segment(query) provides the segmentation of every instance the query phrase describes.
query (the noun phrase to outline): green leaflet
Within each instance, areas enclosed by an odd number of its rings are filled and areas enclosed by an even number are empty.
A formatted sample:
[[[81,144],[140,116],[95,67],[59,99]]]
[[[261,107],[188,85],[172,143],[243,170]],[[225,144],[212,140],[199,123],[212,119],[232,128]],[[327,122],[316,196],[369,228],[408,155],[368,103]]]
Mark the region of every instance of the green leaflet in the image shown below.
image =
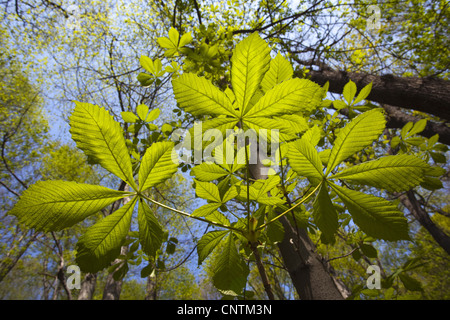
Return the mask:
[[[298,113],[304,111],[310,111],[319,104],[322,99],[324,93],[322,88],[317,84],[309,80],[296,78],[294,79],[290,79],[277,85],[268,91],[249,111],[245,113],[245,117],[268,117],[289,114]]]
[[[269,66],[270,58],[270,49],[268,45],[257,33],[253,33],[238,44],[233,52],[233,55],[231,59],[232,68],[231,69],[231,83],[235,95],[237,106],[242,114],[245,113],[246,109],[257,90]]]
[[[229,98],[221,91],[209,81],[202,77],[199,77],[193,74],[187,73],[172,81],[174,94],[177,101],[186,111],[194,115],[211,115],[216,116],[221,115],[236,116]]]
[[[375,160],[366,162],[346,169],[330,177],[335,178],[344,179],[372,186],[393,192],[406,191],[420,184],[424,178],[424,171],[429,167],[423,160],[411,155],[394,155],[385,157]]]
[[[228,291],[237,295],[241,293],[245,286],[249,272],[249,269],[246,263],[241,259],[235,242],[233,233],[230,233],[228,237],[223,242],[223,246],[220,247],[221,251],[215,260],[213,266],[213,283],[216,288],[223,291]]]
[[[139,240],[141,244],[143,251],[148,255],[152,257],[156,255],[157,250],[161,247],[162,241],[164,235],[164,231],[149,206],[141,199],[139,201],[138,214],[139,236]]]
[[[192,214],[192,216],[201,217],[207,217],[215,211],[221,206],[221,203],[219,202],[211,202],[213,203],[208,203],[194,210],[194,211]]]
[[[382,198],[341,187],[331,182],[330,185],[344,203],[352,217],[354,222],[368,235],[376,238],[393,241],[400,240],[409,240],[407,220],[394,204]]]
[[[378,138],[384,129],[386,120],[379,109],[372,109],[356,117],[339,132],[332,148],[331,151],[326,172],[326,176],[338,165],[347,158],[371,144],[374,140]]]
[[[322,233],[321,238],[323,243],[330,243],[334,242],[334,235],[338,228],[338,216],[328,193],[327,188],[327,183],[323,182],[320,188],[315,200],[313,204],[313,215],[314,221],[317,226]]]
[[[245,117],[244,124],[244,129],[251,129],[258,133],[260,138],[265,138],[265,140],[269,142],[273,140],[271,136],[262,136],[262,129],[266,130],[269,134],[271,131],[271,129],[280,131],[274,141],[279,141],[280,137],[283,141],[287,140],[291,140],[297,138],[296,133],[296,127],[292,125],[289,121],[280,117],[275,118],[263,117]]]
[[[204,162],[199,165],[195,166],[191,171],[191,175],[195,176],[197,178],[196,179],[207,182],[218,179],[222,177],[227,176],[229,173],[226,171],[220,166],[214,163],[208,163]]]
[[[289,144],[289,148],[287,156],[292,169],[300,175],[308,178],[321,180],[323,177],[323,167],[318,153],[314,147],[309,143],[307,139],[302,138],[295,141]]]
[[[198,261],[199,266],[207,257],[217,246],[226,235],[230,233],[230,231],[226,230],[222,230],[218,231],[215,231],[209,232],[202,236],[202,238],[198,241],[197,245]]]
[[[172,142],[156,142],[147,149],[142,159],[138,175],[139,179],[140,191],[143,191],[164,181],[171,177],[178,169],[178,159]]]
[[[81,236],[77,244],[77,251],[76,262],[84,272],[88,272],[95,273],[110,265],[110,264],[120,253],[121,247],[125,240],[129,230],[134,207],[138,197],[133,197],[130,201],[107,217],[101,220],[89,228],[83,236]]]
[[[81,184],[75,182],[61,181],[58,180],[54,181],[39,181],[24,191],[20,199],[9,213],[16,216],[20,222],[31,228],[41,231],[57,231],[71,226],[83,220],[87,217],[98,212],[102,209],[115,201],[126,197],[129,193],[110,189],[100,186],[95,185]]]
[[[289,61],[284,58],[279,52],[276,57],[270,61],[269,69],[266,73],[261,83],[261,87],[265,93],[276,85],[293,77],[293,69]]]
[[[194,180],[196,185],[196,193],[198,197],[215,202],[221,202],[221,199],[218,187],[213,183],[206,182]]]
[[[349,106],[351,104],[355,96],[357,91],[357,87],[355,83],[354,82],[350,80],[344,87],[343,91],[343,95]]]
[[[128,183],[133,189],[137,189],[133,175],[131,161],[120,124],[114,120],[112,116],[103,108],[87,103],[75,102],[76,106],[70,118],[70,131],[73,139],[81,150],[89,157],[100,164],[104,168]]]
[[[226,226],[230,226],[230,222],[227,217],[218,211],[217,211],[222,204],[223,203],[217,202],[211,202],[213,203],[208,203],[196,209],[191,215],[194,217],[202,217],[209,221],[213,223],[218,223],[219,225]]]

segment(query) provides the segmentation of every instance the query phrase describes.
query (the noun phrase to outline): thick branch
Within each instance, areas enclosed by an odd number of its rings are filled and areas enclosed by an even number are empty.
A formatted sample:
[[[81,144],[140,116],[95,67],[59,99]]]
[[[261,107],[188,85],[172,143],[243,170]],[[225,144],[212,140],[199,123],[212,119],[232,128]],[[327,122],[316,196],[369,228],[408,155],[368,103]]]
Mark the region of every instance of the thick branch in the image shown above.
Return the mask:
[[[416,198],[412,190],[406,193],[405,195],[401,195],[399,198],[404,206],[407,208],[414,217],[431,235],[440,246],[450,255],[450,237],[433,222],[427,212],[425,211]]]
[[[328,68],[317,71],[313,70],[310,71],[311,80],[321,85],[329,81],[329,92],[342,93],[344,86],[351,80],[356,83],[359,90],[368,84],[372,82],[372,90],[367,99],[375,102],[424,112],[438,117],[443,120],[450,121],[450,81],[433,78],[399,77],[391,75],[384,75],[380,76],[356,72],[345,72]]]
[[[394,106],[388,105],[383,105],[383,107],[386,112],[387,116],[387,120],[386,127],[391,128],[402,128],[406,123],[410,122],[414,123],[422,119],[406,113],[400,108]],[[427,124],[425,128],[420,134],[421,135],[428,138],[436,134],[439,134],[439,142],[444,143],[442,144],[450,145],[450,128],[445,124],[432,121],[427,121]]]

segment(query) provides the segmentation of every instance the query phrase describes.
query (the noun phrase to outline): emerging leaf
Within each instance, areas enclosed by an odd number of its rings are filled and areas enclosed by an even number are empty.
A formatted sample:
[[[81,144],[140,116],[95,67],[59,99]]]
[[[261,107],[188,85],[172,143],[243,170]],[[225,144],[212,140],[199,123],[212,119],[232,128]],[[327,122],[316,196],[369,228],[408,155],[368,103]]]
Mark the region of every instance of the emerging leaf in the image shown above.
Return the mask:
[[[98,212],[110,204],[127,196],[130,193],[110,189],[100,186],[84,184],[79,184],[75,182],[61,181],[58,180],[54,181],[40,181],[29,187],[23,194],[20,199],[9,213],[16,216],[20,222],[31,228],[41,231],[57,231],[71,226]]]
[[[345,99],[349,105],[352,103],[353,99],[354,98],[357,91],[357,87],[355,83],[354,82],[350,80],[344,87],[343,91],[343,95]]]

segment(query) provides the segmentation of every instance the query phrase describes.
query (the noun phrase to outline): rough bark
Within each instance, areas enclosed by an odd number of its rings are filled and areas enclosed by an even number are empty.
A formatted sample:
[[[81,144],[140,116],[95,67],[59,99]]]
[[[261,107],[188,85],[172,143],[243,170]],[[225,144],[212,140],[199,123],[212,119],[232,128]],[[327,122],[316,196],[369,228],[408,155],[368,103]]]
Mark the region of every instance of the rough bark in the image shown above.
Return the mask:
[[[156,276],[149,275],[147,279],[146,293],[145,300],[157,300],[157,280]]]
[[[450,121],[450,81],[434,78],[403,77],[399,77],[392,75],[383,75],[379,76],[360,72],[345,72],[325,67],[321,70],[311,70],[309,74],[311,76],[311,80],[322,85],[329,81],[329,92],[342,93],[344,86],[351,80],[356,83],[359,91],[366,85],[372,82],[372,90],[367,99],[375,102],[424,112],[438,117],[443,120]]]
[[[402,128],[406,123],[411,122],[415,123],[421,119],[414,116],[406,113],[401,108],[389,105],[381,105],[386,112],[387,119],[386,128]],[[427,121],[427,124],[424,130],[419,135],[429,138],[435,134],[439,134],[439,139],[438,141],[446,145],[450,145],[450,127],[443,123],[436,122],[432,121]]]
[[[95,290],[96,286],[97,274],[94,274],[88,273],[81,284],[80,291],[78,296],[78,300],[92,300]]]
[[[349,297],[349,292],[342,283],[341,283],[333,276],[333,272],[331,268],[320,256],[317,252],[315,246],[304,229],[293,227],[285,216],[279,219],[283,225],[285,233],[284,239],[279,245],[279,247],[283,261],[299,296],[303,300],[341,300]],[[265,173],[266,169],[259,160],[258,163],[250,166],[251,175],[256,179],[266,179],[267,175]]]
[[[120,267],[119,267],[113,272],[108,274],[105,285],[103,293],[103,300],[119,300],[123,282],[123,279],[117,280],[114,279],[114,275]],[[125,246],[121,248],[121,255],[126,255],[128,249],[129,248]],[[120,259],[116,259],[113,263],[113,265],[124,262]]]

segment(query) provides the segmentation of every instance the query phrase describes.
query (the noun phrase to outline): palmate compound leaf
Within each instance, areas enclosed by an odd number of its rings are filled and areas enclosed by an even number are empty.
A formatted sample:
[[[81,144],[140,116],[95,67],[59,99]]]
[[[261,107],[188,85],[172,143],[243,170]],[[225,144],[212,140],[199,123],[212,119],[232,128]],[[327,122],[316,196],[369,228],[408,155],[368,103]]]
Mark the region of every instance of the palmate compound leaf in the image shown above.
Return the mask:
[[[164,231],[158,221],[154,214],[148,205],[141,199],[139,200],[138,213],[139,237],[142,249],[147,255],[155,257],[157,250],[161,247]]]
[[[402,212],[393,203],[382,198],[345,188],[330,182],[330,185],[344,203],[352,217],[354,222],[364,232],[368,235],[378,239],[393,241],[402,240],[409,240],[408,229],[408,223]]]
[[[85,272],[89,272],[94,273],[99,271],[110,265],[110,264],[120,253],[121,247],[125,241],[131,224],[131,220],[134,208],[137,201],[137,197],[133,197],[132,199],[110,215],[88,228],[85,234],[81,236],[77,244],[77,249],[76,261],[79,267]]]
[[[110,189],[105,187],[95,185],[81,184],[74,182],[54,180],[56,181],[40,181],[30,186],[22,195],[9,214],[16,216],[20,222],[29,228],[33,228],[40,231],[57,231],[71,226],[98,212],[110,204],[127,196],[129,193]]]
[[[146,151],[142,159],[138,174],[139,180],[139,190],[142,191],[146,190],[151,187],[163,182],[172,176],[178,170],[178,159],[172,142],[155,142]]]
[[[331,150],[326,172],[326,176],[338,165],[343,161],[357,152],[368,146],[376,139],[380,136],[384,129],[386,121],[380,109],[373,109],[361,114],[355,118],[342,129],[338,134]]]
[[[424,161],[412,155],[393,155],[362,163],[344,170],[330,177],[330,179],[335,178],[344,179],[358,183],[372,186],[394,192],[406,191],[420,184],[424,180],[425,171],[430,167]]]
[[[75,102],[76,106],[72,114],[69,119],[70,123],[70,131],[73,139],[81,150],[89,157],[99,163],[102,167],[128,183],[133,189],[137,188],[134,180],[131,161],[120,124],[114,120],[112,116],[103,108],[87,103]]]

